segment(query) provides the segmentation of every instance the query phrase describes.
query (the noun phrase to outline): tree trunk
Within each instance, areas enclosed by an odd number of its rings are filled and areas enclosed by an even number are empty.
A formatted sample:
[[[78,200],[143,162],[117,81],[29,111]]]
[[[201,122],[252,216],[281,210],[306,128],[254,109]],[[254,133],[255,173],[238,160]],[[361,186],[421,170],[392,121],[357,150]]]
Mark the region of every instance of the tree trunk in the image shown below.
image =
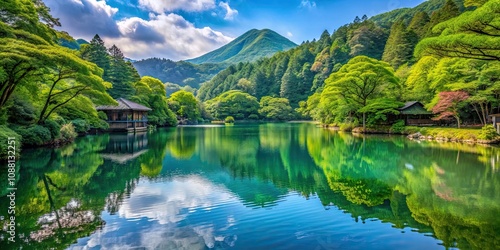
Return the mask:
[[[363,112],[363,133],[365,133],[366,129],[366,113]]]
[[[456,116],[455,117],[457,121],[457,126],[460,130],[460,119],[458,115]]]
[[[477,106],[478,105],[472,104],[473,107],[477,114],[480,121],[482,125],[486,125],[485,124],[486,121],[483,121],[481,114],[478,109]]]

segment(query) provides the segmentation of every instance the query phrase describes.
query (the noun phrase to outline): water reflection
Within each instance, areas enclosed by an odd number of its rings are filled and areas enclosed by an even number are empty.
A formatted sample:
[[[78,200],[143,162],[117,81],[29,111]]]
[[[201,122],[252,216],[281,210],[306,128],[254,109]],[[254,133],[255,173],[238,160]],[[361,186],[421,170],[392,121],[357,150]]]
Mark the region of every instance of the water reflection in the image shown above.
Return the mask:
[[[17,206],[18,236],[23,236],[14,244],[7,245],[5,230],[0,245],[8,249],[27,248],[111,248],[184,249],[270,247],[277,246],[285,248],[320,247],[374,248],[374,242],[384,240],[383,248],[404,247],[411,248],[447,246],[468,249],[492,249],[499,245],[500,180],[497,161],[500,157],[498,148],[456,144],[408,141],[402,137],[373,136],[358,137],[317,128],[309,124],[262,124],[228,127],[183,127],[142,134],[89,136],[63,148],[24,151],[19,172]],[[0,215],[7,211],[6,197],[1,197]],[[393,228],[386,228],[376,221],[388,222]],[[404,237],[397,235],[402,231],[407,232]],[[367,227],[377,233],[367,233]]]

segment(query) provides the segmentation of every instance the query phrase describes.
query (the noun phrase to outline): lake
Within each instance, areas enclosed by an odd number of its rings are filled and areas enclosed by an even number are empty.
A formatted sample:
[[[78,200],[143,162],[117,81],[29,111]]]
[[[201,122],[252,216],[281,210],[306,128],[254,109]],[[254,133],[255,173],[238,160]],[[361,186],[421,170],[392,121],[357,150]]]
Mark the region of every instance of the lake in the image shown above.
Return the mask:
[[[209,125],[163,129],[150,133],[90,135],[62,148],[23,150],[17,174],[15,243],[9,243],[8,227],[4,226],[0,239],[1,249],[218,249],[494,249],[500,246],[500,152],[498,148],[452,143],[416,142],[401,136],[359,136],[327,130],[305,123],[282,123],[278,124],[251,124],[228,126]],[[9,202],[7,177],[0,179],[0,216],[7,216]]]

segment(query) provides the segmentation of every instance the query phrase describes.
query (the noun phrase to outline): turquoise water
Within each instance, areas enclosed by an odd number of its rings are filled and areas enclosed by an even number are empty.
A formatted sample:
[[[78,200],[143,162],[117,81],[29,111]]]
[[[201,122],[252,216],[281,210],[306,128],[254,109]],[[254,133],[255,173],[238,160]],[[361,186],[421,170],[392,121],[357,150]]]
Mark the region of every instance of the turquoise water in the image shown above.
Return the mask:
[[[401,137],[378,136],[356,137],[319,128],[312,124],[291,124],[285,123],[224,126],[201,126],[172,128],[144,134],[87,136],[64,148],[28,150],[23,151],[18,174],[16,205],[16,243],[9,243],[6,228],[2,232],[1,249],[175,249],[480,249],[494,249],[500,245],[500,176],[498,163],[500,152],[497,148],[448,143],[414,142]],[[0,217],[8,212],[6,184],[0,181],[2,191]]]

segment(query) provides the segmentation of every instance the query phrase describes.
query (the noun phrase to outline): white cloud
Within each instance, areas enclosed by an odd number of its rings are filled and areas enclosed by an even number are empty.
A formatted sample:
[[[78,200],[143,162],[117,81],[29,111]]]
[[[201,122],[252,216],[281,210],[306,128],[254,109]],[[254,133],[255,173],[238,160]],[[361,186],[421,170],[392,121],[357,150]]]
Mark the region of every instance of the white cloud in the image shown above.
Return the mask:
[[[179,10],[183,10],[193,12],[206,10],[211,9],[215,7],[215,0],[138,0],[139,6],[145,9],[153,11],[157,13],[163,13],[167,11]]]
[[[286,34],[286,36],[290,38],[294,36],[293,35],[289,30]]]
[[[53,16],[60,18],[63,29],[76,38],[83,38],[89,40],[98,33],[108,47],[114,44],[120,48],[126,57],[137,59],[152,57],[163,57],[175,60],[187,59],[196,57],[213,50],[229,42],[234,39],[208,27],[195,27],[193,23],[186,20],[181,16],[173,13],[167,14],[163,13],[159,14],[150,13],[147,20],[137,17],[130,17],[117,21],[112,19],[119,10],[108,5],[105,1],[89,0],[71,0],[65,1],[45,0],[50,9]],[[193,7],[197,3],[210,1],[206,0],[189,1]],[[155,1],[164,3],[169,1]],[[173,1],[177,3],[186,1]]]
[[[118,212],[119,216],[124,218],[131,219],[142,218],[146,217],[158,221],[159,224],[165,224],[176,223],[185,219],[188,214],[182,211],[186,209],[209,209],[215,205],[228,202],[236,199],[235,196],[222,186],[215,185],[208,180],[196,175],[182,177],[177,177],[168,182],[162,183],[145,184],[137,186],[130,198],[123,202]]]
[[[82,37],[86,39],[90,39],[96,34],[105,34],[109,37],[116,37],[120,35],[119,32],[118,27],[112,17],[118,12],[118,9],[107,5],[105,1],[89,0],[71,0],[67,1],[45,0],[45,4],[51,9],[51,14],[55,17],[60,18],[62,25],[61,29],[66,31],[76,37]]]
[[[304,8],[311,9],[316,8],[316,2],[308,0],[301,0],[301,2],[299,6],[300,8]]]
[[[223,8],[226,12],[224,19],[227,20],[233,20],[234,18],[238,13],[239,12],[235,9],[232,9],[227,2],[221,2],[220,1],[219,6]]]
[[[117,23],[121,34],[121,37],[105,37],[104,40],[108,45],[116,44],[124,53],[128,57],[136,59],[151,57],[164,57],[176,60],[192,58],[203,54],[219,47],[231,41],[233,39],[225,35],[208,27],[198,28],[179,15],[171,13],[167,14],[152,15],[150,20],[146,20],[136,17],[124,19]]]

